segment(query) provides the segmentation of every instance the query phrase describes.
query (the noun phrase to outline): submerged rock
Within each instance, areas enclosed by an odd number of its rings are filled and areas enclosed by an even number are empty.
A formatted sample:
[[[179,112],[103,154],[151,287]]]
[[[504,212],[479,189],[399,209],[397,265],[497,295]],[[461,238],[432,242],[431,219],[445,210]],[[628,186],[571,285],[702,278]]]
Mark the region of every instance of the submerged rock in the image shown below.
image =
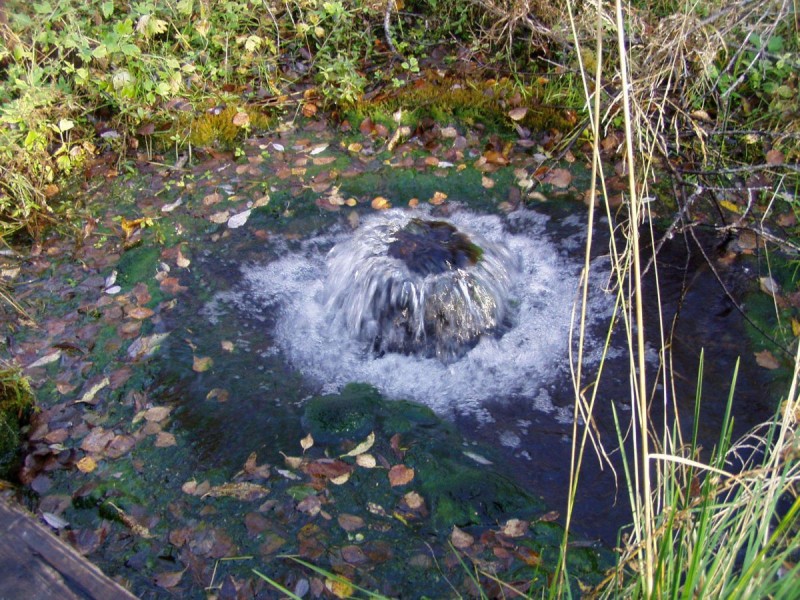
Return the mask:
[[[307,402],[302,419],[303,426],[310,432],[316,441],[323,443],[331,443],[349,439],[354,440],[365,436],[374,428],[376,410],[381,400],[380,395],[371,385],[353,383],[345,386],[340,394],[317,396]]]
[[[436,357],[446,363],[456,360],[477,344],[483,335],[501,336],[510,326],[511,316],[509,294],[516,263],[507,248],[461,231],[446,221],[416,218],[400,213],[366,225],[350,239],[333,248],[328,259],[329,275],[326,286],[327,304],[335,322],[340,323],[348,333],[365,342],[374,354],[397,353]]]

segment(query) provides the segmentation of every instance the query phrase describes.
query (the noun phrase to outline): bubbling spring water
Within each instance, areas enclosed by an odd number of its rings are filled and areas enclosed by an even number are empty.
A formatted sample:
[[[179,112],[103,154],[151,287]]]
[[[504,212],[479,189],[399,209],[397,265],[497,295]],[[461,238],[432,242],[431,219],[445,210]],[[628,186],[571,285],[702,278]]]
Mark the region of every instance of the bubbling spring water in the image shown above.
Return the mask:
[[[300,242],[300,247],[276,248],[279,258],[269,263],[242,266],[242,283],[209,301],[204,312],[213,323],[232,308],[254,323],[253,331],[267,331],[274,342],[273,350],[322,393],[334,393],[351,381],[374,384],[386,397],[422,401],[443,416],[464,415],[488,424],[494,420],[491,403],[515,403],[521,416],[535,410],[565,424],[572,419],[572,407],[552,402],[570,385],[569,350],[572,309],[578,288],[585,224],[578,214],[548,228],[548,216],[522,209],[503,217],[452,209],[445,222],[431,217],[430,210],[393,209],[365,216],[356,232],[339,226]],[[611,304],[601,289],[609,273],[604,260],[598,258],[593,267],[593,290],[589,318],[598,328],[610,316]],[[591,337],[584,357],[590,362],[601,355],[603,330],[598,329]],[[427,244],[414,253],[414,244]]]
[[[483,335],[501,336],[511,325],[510,289],[517,270],[517,262],[504,245],[486,240],[476,234],[466,235],[449,222],[423,219],[397,212],[385,219],[375,220],[364,226],[351,238],[336,245],[328,256],[328,275],[325,287],[326,305],[332,321],[339,322],[344,331],[363,341],[379,356],[393,352],[439,358],[444,363],[454,362],[475,346]]]

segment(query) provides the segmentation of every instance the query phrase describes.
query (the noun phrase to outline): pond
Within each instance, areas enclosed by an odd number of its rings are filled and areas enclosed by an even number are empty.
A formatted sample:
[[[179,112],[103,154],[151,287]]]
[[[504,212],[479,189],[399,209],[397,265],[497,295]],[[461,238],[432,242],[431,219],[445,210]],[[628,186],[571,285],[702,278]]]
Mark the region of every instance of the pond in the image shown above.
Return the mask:
[[[311,559],[327,556],[326,566],[390,594],[416,598],[421,580],[431,597],[449,592],[446,574],[461,568],[437,550],[433,567],[419,543],[447,538],[453,524],[469,528],[497,558],[503,553],[485,539],[487,528],[517,516],[530,522],[538,553],[552,552],[561,536],[554,522],[565,511],[574,416],[569,353],[587,228],[587,210],[577,198],[587,174],[573,165],[574,187],[554,191],[550,200],[519,203],[513,166],[480,170],[469,160],[428,162],[414,145],[396,150],[401,161],[354,150],[333,133],[314,129],[250,140],[240,162],[210,157],[183,176],[156,171],[117,186],[131,194],[117,206],[153,215],[158,247],[150,238],[122,253],[118,263],[93,250],[95,305],[77,311],[76,320],[106,315],[115,292],[137,296],[135,309],[120,301],[125,317],[149,306],[142,328],[110,330],[93,346],[108,359],[80,367],[88,378],[106,376],[96,403],[79,387],[78,403],[57,404],[48,416],[50,432],[67,428],[75,446],[62,465],[77,466],[80,474],[54,469],[41,492],[46,511],[71,523],[62,533],[113,575],[127,580],[143,598],[176,592],[200,598],[204,586],[241,586],[254,566],[304,592],[315,583],[305,570],[275,558],[278,548]],[[692,423],[699,352],[705,350],[703,400],[699,413],[700,443],[708,451],[716,442],[736,359],[742,356],[733,410],[737,435],[769,417],[775,406],[767,372],[753,364],[743,321],[697,248],[677,237],[662,248],[659,273],[665,325],[673,329],[671,362],[677,378],[665,390],[658,382],[658,313],[653,279],[648,280],[647,329],[655,421],[674,396],[688,433]],[[463,343],[438,345],[410,343],[407,336],[385,345],[388,334],[362,336],[342,314],[360,301],[341,280],[331,292],[330,271],[338,256],[348,277],[372,260],[351,247],[364,233],[388,227],[418,244],[420,223],[432,223],[442,240],[458,235],[459,266],[468,270],[487,255],[503,263],[502,275],[467,284],[502,292],[502,301],[490,303],[490,318]],[[333,486],[330,472],[311,480],[318,488],[292,483],[292,457],[307,451],[314,469],[344,455],[370,431],[353,429],[351,437],[301,442],[309,432],[309,399],[371,397],[378,459],[392,456],[413,466],[432,511],[432,523],[419,529],[374,525],[384,537],[365,539],[343,525],[336,535],[324,533],[325,520],[379,503],[363,489]],[[617,446],[612,411],[629,414],[628,360],[621,331],[604,344],[614,308],[606,219],[600,216],[591,264],[585,370],[593,374],[606,354],[594,427],[609,451]],[[573,530],[577,545],[591,550],[577,570],[590,580],[630,516],[617,452],[608,465],[589,456],[581,480]],[[494,496],[477,511],[451,507],[427,481],[426,465],[474,479],[457,497],[485,493],[476,482],[483,477]],[[406,502],[349,461],[346,473],[387,503]],[[719,272],[737,297],[748,290],[748,264],[743,258]],[[56,366],[44,364],[29,371],[55,399]],[[391,560],[417,561],[418,571],[380,571]],[[522,558],[519,578],[530,580],[540,563]],[[243,507],[241,495],[268,496],[271,501]],[[101,447],[87,442],[98,430],[113,433]],[[108,385],[120,363],[129,371],[123,383]],[[402,432],[415,442],[401,451],[393,435]],[[120,453],[108,452],[121,436],[132,441]],[[100,467],[81,468],[79,448]],[[379,318],[395,322],[408,303]],[[422,281],[440,269],[416,266]],[[247,580],[256,592],[269,595],[261,581]],[[700,236],[704,249],[714,250],[716,239]],[[74,359],[61,358],[60,368],[76,368]],[[83,430],[71,429],[83,409]],[[138,535],[131,521],[145,528],[151,537]],[[406,399],[431,409],[422,413]]]

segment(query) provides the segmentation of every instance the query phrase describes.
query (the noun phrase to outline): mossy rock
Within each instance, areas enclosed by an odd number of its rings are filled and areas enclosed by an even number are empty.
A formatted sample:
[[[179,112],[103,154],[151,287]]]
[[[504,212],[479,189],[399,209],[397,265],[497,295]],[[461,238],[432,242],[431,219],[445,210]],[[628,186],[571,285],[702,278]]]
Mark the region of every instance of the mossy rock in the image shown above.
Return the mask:
[[[448,529],[455,525],[462,527],[473,525],[486,525],[512,516],[526,518],[532,518],[544,511],[544,504],[532,496],[508,478],[485,467],[474,467],[468,464],[448,460],[436,465],[427,465],[420,467],[420,478],[422,486],[422,495],[431,500],[433,524],[436,529]]]
[[[319,443],[336,443],[347,439],[356,440],[364,437],[375,428],[377,413],[382,403],[382,398],[374,387],[364,384],[351,383],[345,386],[340,394],[317,396],[307,402],[302,419],[303,426]]]

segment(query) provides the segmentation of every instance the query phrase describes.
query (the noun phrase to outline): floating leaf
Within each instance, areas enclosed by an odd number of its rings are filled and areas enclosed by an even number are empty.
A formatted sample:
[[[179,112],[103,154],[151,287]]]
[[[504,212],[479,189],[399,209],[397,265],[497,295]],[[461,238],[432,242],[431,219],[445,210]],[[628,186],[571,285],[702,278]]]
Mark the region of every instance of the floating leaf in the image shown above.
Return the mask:
[[[227,223],[228,227],[232,229],[240,227],[246,223],[251,213],[251,209],[248,209],[232,216],[228,219]]]
[[[355,589],[347,580],[340,576],[335,579],[326,578],[325,583],[325,588],[336,597],[341,599],[348,598],[354,593]]]
[[[529,523],[526,521],[512,518],[507,521],[502,530],[504,535],[514,538],[523,536],[528,531]]]
[[[772,370],[779,368],[780,363],[770,351],[765,349],[764,351],[754,353],[756,360],[757,364],[762,367],[767,369]]]
[[[340,526],[347,532],[352,532],[364,527],[365,523],[364,519],[358,516],[345,513],[343,513],[338,516],[337,520]]]
[[[363,468],[371,469],[376,467],[377,462],[374,456],[370,454],[367,453],[363,454],[359,454],[356,458],[356,464]]]
[[[373,209],[378,210],[383,210],[391,208],[391,203],[386,198],[381,196],[377,196],[372,200],[371,205]]]
[[[431,199],[429,200],[430,204],[436,205],[440,205],[444,203],[448,196],[444,193],[440,191],[436,191],[433,195]]]
[[[268,488],[251,482],[232,482],[213,487],[203,494],[202,498],[211,497],[229,497],[244,501],[252,501],[265,497],[270,491]]]
[[[388,475],[391,487],[405,485],[414,479],[414,469],[407,467],[401,464],[392,467],[389,471]]]
[[[310,448],[314,445],[314,440],[311,434],[309,433],[299,442],[304,452]]]
[[[213,359],[210,357],[202,357],[194,356],[192,369],[197,373],[204,372],[210,369],[213,365]]]
[[[366,452],[374,445],[375,441],[375,436],[374,432],[371,432],[364,441],[359,444],[348,452],[339,457],[352,457],[357,456]]]
[[[145,336],[137,339],[132,343],[128,349],[128,356],[133,359],[138,359],[148,357],[154,354],[160,346],[161,342],[169,336],[169,333],[165,333],[161,334],[154,334],[149,336]]]
[[[473,536],[454,525],[450,536],[450,540],[454,547],[462,550],[471,547],[475,541]]]
[[[544,182],[559,188],[565,188],[569,186],[572,181],[572,174],[567,169],[561,168],[555,168],[547,172],[543,179]]]

